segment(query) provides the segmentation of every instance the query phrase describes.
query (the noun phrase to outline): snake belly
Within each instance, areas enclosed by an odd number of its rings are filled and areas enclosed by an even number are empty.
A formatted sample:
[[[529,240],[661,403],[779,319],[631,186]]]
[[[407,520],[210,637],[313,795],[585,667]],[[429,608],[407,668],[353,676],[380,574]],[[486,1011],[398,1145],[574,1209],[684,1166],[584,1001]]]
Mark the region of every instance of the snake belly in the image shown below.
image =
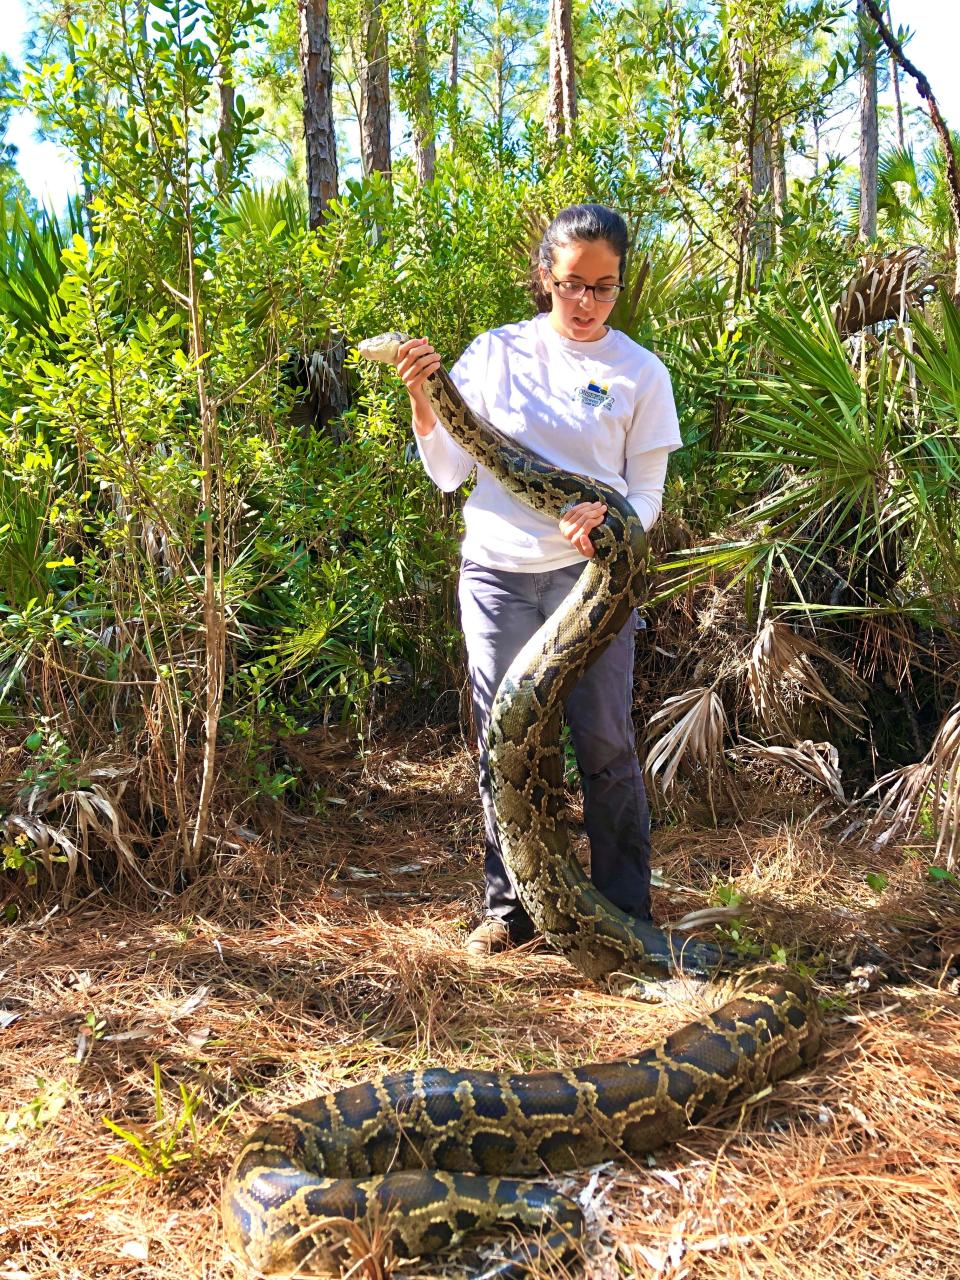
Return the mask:
[[[563,1071],[510,1074],[432,1069],[382,1077],[301,1104],[270,1118],[247,1139],[224,1183],[222,1205],[225,1233],[234,1252],[262,1274],[327,1272],[341,1265],[350,1222],[388,1217],[397,1252],[418,1256],[458,1242],[467,1232],[501,1221],[549,1233],[522,1253],[526,1268],[543,1248],[566,1252],[583,1231],[576,1203],[531,1176],[578,1167],[621,1155],[639,1155],[665,1144],[736,1096],[755,1091],[814,1058],[821,1033],[816,1004],[805,980],[780,972],[757,979],[726,1004],[635,1057]],[[557,518],[580,501],[603,501],[608,509],[604,523],[590,535],[596,551],[569,596],[513,662],[495,698],[487,746],[503,854],[526,911],[552,944],[591,979],[616,971],[640,975],[711,972],[727,959],[718,947],[700,941],[676,947],[668,934],[617,909],[590,884],[572,851],[564,818],[560,723],[564,697],[619,630],[643,594],[646,536],[629,503],[606,486],[552,467],[472,412],[442,368],[423,384],[439,420],[464,448],[525,503]],[[365,357],[395,364],[403,334],[386,334],[360,344]],[[522,1255],[514,1255],[489,1275],[513,1274]]]

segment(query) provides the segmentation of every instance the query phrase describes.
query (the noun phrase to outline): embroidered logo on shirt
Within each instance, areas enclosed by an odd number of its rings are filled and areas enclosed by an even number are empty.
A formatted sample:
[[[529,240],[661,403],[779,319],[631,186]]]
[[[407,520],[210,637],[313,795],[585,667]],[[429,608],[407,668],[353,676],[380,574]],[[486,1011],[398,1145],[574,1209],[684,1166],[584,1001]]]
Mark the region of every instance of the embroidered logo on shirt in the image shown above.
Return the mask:
[[[611,408],[613,404],[613,397],[608,394],[609,390],[608,385],[591,382],[585,387],[580,387],[575,391],[574,396],[587,406],[594,407]]]

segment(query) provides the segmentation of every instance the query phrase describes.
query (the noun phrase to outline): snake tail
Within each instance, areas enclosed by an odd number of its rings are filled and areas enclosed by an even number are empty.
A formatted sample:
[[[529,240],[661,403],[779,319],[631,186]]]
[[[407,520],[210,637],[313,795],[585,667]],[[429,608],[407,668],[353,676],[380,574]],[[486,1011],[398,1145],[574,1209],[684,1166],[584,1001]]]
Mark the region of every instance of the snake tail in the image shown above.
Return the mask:
[[[237,1254],[267,1276],[297,1269],[309,1274],[327,1271],[340,1254],[347,1222],[373,1223],[387,1215],[396,1252],[417,1257],[459,1243],[467,1233],[505,1221],[542,1236],[554,1252],[571,1251],[583,1230],[578,1205],[546,1184],[520,1180],[655,1150],[739,1096],[751,1093],[811,1060],[820,1036],[818,1013],[805,982],[789,974],[765,977],[716,1010],[633,1057],[571,1069],[518,1074],[430,1069],[383,1077],[306,1102],[269,1119],[248,1138],[224,1184],[223,1218],[228,1241]],[[521,1254],[504,1263],[503,1275],[520,1270]]]

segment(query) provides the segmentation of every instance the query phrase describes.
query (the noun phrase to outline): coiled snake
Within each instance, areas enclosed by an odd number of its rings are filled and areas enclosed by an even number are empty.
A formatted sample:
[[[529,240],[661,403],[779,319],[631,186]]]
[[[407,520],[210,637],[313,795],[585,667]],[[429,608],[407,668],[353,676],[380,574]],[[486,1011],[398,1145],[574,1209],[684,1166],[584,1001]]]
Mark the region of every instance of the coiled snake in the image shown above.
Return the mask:
[[[534,1259],[542,1246],[565,1251],[580,1234],[583,1220],[575,1203],[545,1184],[519,1179],[653,1150],[724,1104],[733,1094],[751,1091],[809,1061],[818,1046],[819,1022],[809,988],[797,976],[776,973],[757,981],[717,1010],[636,1057],[569,1070],[513,1075],[433,1069],[384,1077],[303,1103],[269,1119],[248,1138],[224,1184],[224,1228],[232,1249],[263,1274],[330,1271],[347,1220],[389,1213],[399,1251],[414,1255],[435,1251],[498,1219],[552,1232],[521,1256]],[[699,941],[677,947],[669,935],[618,910],[595,890],[571,850],[564,816],[560,723],[564,697],[620,628],[642,595],[646,557],[645,531],[626,500],[602,484],[555,469],[472,412],[444,370],[428,377],[423,388],[440,421],[474,459],[524,502],[555,517],[582,500],[607,503],[606,521],[590,534],[596,552],[562,606],[520,652],[496,694],[489,734],[489,756],[503,855],[527,912],[551,943],[590,979],[616,972],[637,975],[708,974],[726,961],[718,947]],[[386,334],[360,344],[361,355],[394,364],[403,335]],[[497,1273],[520,1268],[516,1254]]]

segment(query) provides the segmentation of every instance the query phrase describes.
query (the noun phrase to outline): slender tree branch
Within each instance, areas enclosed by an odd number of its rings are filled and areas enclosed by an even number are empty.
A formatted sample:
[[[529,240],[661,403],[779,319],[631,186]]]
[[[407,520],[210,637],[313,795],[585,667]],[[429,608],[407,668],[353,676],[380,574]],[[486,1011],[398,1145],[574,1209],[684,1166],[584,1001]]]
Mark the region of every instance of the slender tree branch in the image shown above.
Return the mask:
[[[904,121],[899,79],[899,74],[896,60],[891,58],[890,63],[891,75],[895,97],[898,140],[899,146],[901,150],[905,149]],[[891,0],[887,0],[886,7],[888,23],[892,31]]]
[[[892,56],[915,81],[920,95],[926,102],[932,123],[944,149],[949,200],[955,231],[954,238],[956,246],[954,290],[954,301],[960,303],[960,168],[950,132],[926,76],[907,58],[900,43],[887,26],[877,0],[862,0],[875,23],[881,38]]]

